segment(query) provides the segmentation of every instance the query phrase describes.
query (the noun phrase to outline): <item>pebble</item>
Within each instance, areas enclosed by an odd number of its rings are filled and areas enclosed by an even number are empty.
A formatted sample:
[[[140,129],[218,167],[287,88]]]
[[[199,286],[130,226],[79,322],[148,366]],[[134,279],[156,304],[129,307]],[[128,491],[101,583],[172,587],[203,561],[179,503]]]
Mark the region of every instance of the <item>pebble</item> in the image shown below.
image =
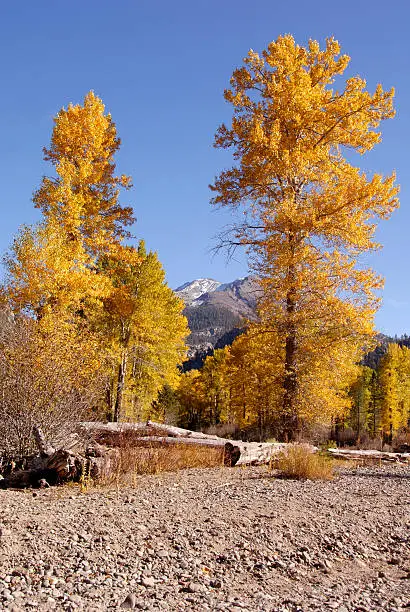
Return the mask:
[[[134,609],[136,605],[136,599],[135,595],[131,593],[132,594],[127,595],[126,599],[125,599],[121,605],[121,608],[132,609]]]

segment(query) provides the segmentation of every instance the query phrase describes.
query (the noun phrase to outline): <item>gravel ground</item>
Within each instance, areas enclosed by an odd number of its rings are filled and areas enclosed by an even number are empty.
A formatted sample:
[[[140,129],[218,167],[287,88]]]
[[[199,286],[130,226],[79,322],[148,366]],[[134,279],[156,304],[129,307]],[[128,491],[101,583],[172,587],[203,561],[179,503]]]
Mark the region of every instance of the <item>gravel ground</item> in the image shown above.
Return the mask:
[[[277,612],[315,610],[361,611],[386,610],[393,612],[410,609],[410,561],[409,528],[410,466],[389,465],[381,468],[359,468],[342,472],[337,480],[330,482],[297,482],[275,478],[264,468],[225,468],[182,471],[178,473],[139,477],[133,489],[93,489],[83,494],[74,486],[35,491],[0,491],[0,610],[113,610],[121,606],[141,610],[212,610]]]

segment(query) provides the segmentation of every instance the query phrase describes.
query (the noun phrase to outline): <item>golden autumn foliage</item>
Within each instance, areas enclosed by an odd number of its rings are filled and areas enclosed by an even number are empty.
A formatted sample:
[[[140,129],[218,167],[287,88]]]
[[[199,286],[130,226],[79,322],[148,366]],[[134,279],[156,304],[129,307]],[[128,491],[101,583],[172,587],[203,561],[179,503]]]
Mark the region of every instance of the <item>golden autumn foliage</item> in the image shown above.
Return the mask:
[[[55,334],[68,333],[66,350],[57,352],[61,370],[77,358],[75,339],[81,331],[83,339],[82,348],[84,360],[93,364],[96,345],[100,357],[93,375],[104,374],[108,382],[105,389],[107,412],[111,418],[133,418],[147,412],[149,404],[164,383],[175,384],[179,365],[186,352],[184,340],[188,334],[186,320],[182,313],[183,305],[166,284],[165,275],[155,253],[146,253],[142,241],[138,249],[124,242],[130,237],[129,227],[134,221],[131,208],[122,206],[119,200],[120,190],[131,186],[131,179],[123,175],[116,177],[114,156],[120,145],[115,125],[100,99],[91,91],[86,96],[82,105],[70,105],[58,113],[55,119],[50,147],[44,149],[44,159],[52,164],[56,176],[43,178],[40,188],[34,194],[33,201],[42,214],[42,221],[35,227],[26,226],[20,231],[6,260],[8,277],[1,293],[14,312],[24,312],[36,319],[44,337],[52,343]]]
[[[46,220],[57,223],[69,240],[81,242],[86,252],[91,255],[109,252],[117,244],[130,235],[126,228],[134,222],[132,208],[119,205],[118,197],[121,188],[131,188],[131,178],[124,175],[115,176],[114,156],[120,146],[120,141],[110,114],[106,114],[103,102],[91,91],[85,97],[83,105],[69,105],[67,109],[62,109],[56,116],[50,147],[44,149],[44,159],[53,165],[57,174],[56,178],[44,178],[40,187],[33,199],[35,206],[41,210]]]
[[[358,375],[351,386],[350,393],[352,400],[352,406],[344,423],[351,430],[344,434],[349,440],[353,431],[356,440],[371,438],[380,438],[385,441],[391,442],[393,437],[406,430],[410,423],[410,348],[397,343],[389,343],[386,347],[378,349],[384,351],[374,369],[364,366],[357,367]]]
[[[402,428],[407,427],[410,413],[410,350],[406,347],[401,347],[397,344],[393,343],[388,345],[387,352],[382,358],[379,367],[380,403],[380,429],[383,434],[391,439],[392,435]]]
[[[116,421],[121,417],[142,419],[148,417],[152,401],[165,383],[174,387],[178,378],[178,366],[184,358],[186,353],[185,339],[189,332],[186,319],[182,314],[184,304],[166,284],[164,271],[155,252],[146,252],[144,242],[140,241],[136,254],[139,258],[136,262],[124,264],[123,260],[115,260],[103,257],[100,263],[101,271],[111,279],[112,287],[110,294],[103,300],[103,312],[97,323],[103,337],[110,340],[112,354],[116,356],[110,392],[110,407]]]
[[[44,150],[44,159],[50,162],[55,169],[56,177],[43,177],[41,186],[34,194],[33,201],[43,214],[43,219],[37,227],[24,227],[15,240],[8,262],[9,277],[7,290],[13,308],[29,310],[39,316],[58,310],[72,314],[94,307],[96,302],[109,291],[110,284],[104,276],[96,274],[96,261],[103,253],[118,257],[133,257],[133,251],[124,248],[121,243],[129,234],[127,227],[133,222],[132,209],[121,206],[118,200],[120,187],[129,188],[131,183],[129,177],[114,175],[115,165],[113,157],[120,145],[115,126],[109,114],[105,114],[104,103],[91,91],[85,98],[83,105],[71,105],[58,113],[55,119],[50,148]]]
[[[297,45],[291,35],[285,35],[270,44],[262,55],[250,50],[241,68],[235,70],[224,98],[233,106],[232,126],[221,125],[216,135],[215,146],[233,151],[235,165],[218,176],[213,186],[215,204],[231,208],[240,217],[221,242],[229,247],[244,246],[263,290],[260,306],[261,329],[278,334],[280,371],[279,386],[282,391],[281,409],[285,436],[292,436],[300,427],[300,419],[339,413],[349,407],[345,389],[352,375],[352,365],[370,344],[374,332],[373,319],[379,303],[377,292],[382,286],[381,278],[360,263],[360,256],[379,247],[374,238],[377,220],[388,218],[398,205],[394,174],[385,178],[377,174],[371,177],[350,163],[345,156],[348,150],[362,154],[372,149],[382,139],[377,129],[382,120],[393,117],[393,90],[385,92],[379,84],[373,94],[366,90],[366,82],[360,77],[350,77],[336,89],[334,84],[348,67],[349,57],[340,54],[339,43],[330,37],[322,51],[316,41],[310,41],[307,48]]]

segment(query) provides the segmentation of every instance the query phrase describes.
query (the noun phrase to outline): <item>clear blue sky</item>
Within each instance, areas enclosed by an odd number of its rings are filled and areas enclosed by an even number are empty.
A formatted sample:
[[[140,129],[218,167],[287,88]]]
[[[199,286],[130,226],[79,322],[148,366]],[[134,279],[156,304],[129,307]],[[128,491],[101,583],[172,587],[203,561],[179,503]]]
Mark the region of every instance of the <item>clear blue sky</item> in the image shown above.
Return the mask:
[[[134,207],[138,221],[133,231],[138,238],[144,238],[149,248],[157,250],[172,288],[197,277],[210,277],[226,282],[247,274],[245,260],[226,263],[224,256],[211,257],[212,238],[229,219],[227,215],[210,209],[208,185],[227,162],[226,154],[211,147],[217,125],[230,117],[230,109],[222,97],[233,69],[240,65],[249,48],[260,51],[280,34],[291,33],[301,45],[314,37],[322,43],[327,36],[334,35],[352,59],[348,73],[365,76],[371,89],[380,81],[385,88],[396,87],[397,118],[383,125],[383,143],[359,163],[369,170],[387,173],[396,168],[401,186],[401,210],[380,228],[379,239],[384,245],[383,251],[370,259],[373,267],[385,276],[384,304],[376,319],[379,329],[387,333],[410,333],[410,290],[407,234],[409,225],[410,61],[409,43],[410,5],[407,0],[353,0],[335,4],[329,1],[227,0],[69,0],[41,0],[2,2],[0,29],[2,93],[0,98],[2,170],[0,252],[5,252],[20,224],[37,221],[39,213],[32,208],[31,195],[49,169],[42,159],[42,147],[50,142],[53,115],[70,102],[79,103],[91,88],[103,99],[112,115],[123,143],[118,160],[118,172],[132,175],[135,187],[127,198]]]

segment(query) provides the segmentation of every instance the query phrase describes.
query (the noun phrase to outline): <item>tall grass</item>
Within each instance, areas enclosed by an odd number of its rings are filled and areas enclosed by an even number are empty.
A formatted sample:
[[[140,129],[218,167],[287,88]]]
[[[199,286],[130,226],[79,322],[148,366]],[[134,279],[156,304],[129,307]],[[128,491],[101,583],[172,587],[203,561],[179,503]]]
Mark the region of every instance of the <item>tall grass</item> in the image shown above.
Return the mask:
[[[135,476],[147,474],[158,474],[164,472],[172,472],[189,468],[209,468],[222,466],[224,458],[223,447],[219,448],[181,444],[168,445],[154,445],[134,446],[130,444],[118,446],[115,460],[111,474],[107,476],[105,484],[112,482],[124,484],[130,484],[135,482]]]

